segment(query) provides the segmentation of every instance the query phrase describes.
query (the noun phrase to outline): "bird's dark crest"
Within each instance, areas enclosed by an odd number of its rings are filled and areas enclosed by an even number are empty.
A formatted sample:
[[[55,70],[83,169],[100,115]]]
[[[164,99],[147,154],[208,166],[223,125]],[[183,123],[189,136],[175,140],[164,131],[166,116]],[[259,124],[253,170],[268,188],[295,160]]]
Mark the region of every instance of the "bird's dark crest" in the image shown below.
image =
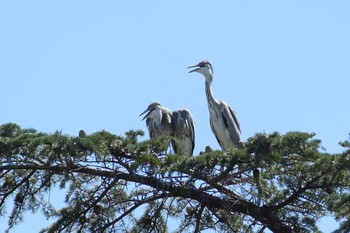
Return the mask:
[[[213,72],[213,68],[210,62],[206,60],[204,60],[202,61],[197,65],[200,67],[202,67],[209,66]]]
[[[148,109],[153,109],[157,106],[160,106],[160,103],[158,102],[152,102],[148,107]]]

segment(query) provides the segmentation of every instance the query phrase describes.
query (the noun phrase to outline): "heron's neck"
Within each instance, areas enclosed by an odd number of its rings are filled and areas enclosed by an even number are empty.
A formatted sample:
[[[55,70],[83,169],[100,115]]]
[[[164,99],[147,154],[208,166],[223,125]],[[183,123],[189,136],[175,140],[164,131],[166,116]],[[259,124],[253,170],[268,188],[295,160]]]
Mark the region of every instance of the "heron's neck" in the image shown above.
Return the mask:
[[[212,76],[210,77],[206,77],[205,86],[205,90],[208,104],[209,110],[214,108],[210,106],[212,106],[212,105],[216,104],[217,105],[219,104],[217,100],[214,97],[212,93],[212,82],[213,78]]]
[[[156,123],[160,124],[162,120],[162,113],[161,109],[157,109],[159,110],[155,111],[155,113],[153,117],[153,119]]]

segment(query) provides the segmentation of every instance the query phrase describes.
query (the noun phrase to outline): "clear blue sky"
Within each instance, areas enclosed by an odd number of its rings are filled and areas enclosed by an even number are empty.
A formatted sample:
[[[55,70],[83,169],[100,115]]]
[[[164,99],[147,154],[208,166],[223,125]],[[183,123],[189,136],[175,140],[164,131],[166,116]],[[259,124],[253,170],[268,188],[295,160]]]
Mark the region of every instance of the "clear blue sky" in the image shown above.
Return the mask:
[[[183,1],[0,1],[0,73],[1,81],[0,104],[1,108],[0,123],[15,122],[24,127],[32,127],[45,132],[60,130],[69,135],[77,135],[79,130],[83,128],[89,133],[104,129],[120,135],[131,129],[147,130],[139,115],[152,101],[159,101],[162,105],[171,109],[188,108],[194,116],[196,123],[196,155],[207,145],[220,149],[209,127],[209,116],[204,91],[204,78],[198,74],[188,74],[186,67],[205,59],[213,64],[215,75],[213,91],[216,98],[224,100],[234,108],[239,118],[244,140],[259,132],[275,132],[302,131],[315,132],[328,152],[337,153],[343,151],[338,142],[348,139],[350,131],[349,87],[350,63],[350,1],[339,1]],[[333,222],[327,220],[320,224],[325,232],[331,231]],[[33,232],[39,231],[38,223],[27,219],[26,226],[32,226]],[[4,220],[0,218],[0,231]]]

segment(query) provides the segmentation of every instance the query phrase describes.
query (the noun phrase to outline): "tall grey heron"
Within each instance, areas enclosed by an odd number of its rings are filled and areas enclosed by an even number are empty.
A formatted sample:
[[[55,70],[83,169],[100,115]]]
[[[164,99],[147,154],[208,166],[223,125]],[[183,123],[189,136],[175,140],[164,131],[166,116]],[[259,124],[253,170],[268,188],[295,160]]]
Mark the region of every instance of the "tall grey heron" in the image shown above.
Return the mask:
[[[157,138],[166,137],[170,140],[174,150],[175,154],[192,155],[194,148],[195,144],[195,140],[194,121],[192,115],[189,111],[185,109],[181,109],[173,112],[170,110],[161,106],[158,102],[152,102],[145,111],[140,114],[140,116],[147,113],[142,120],[146,119],[146,124],[149,132],[150,138]],[[167,141],[167,143],[163,148],[165,152],[168,147],[170,141]]]
[[[195,65],[187,67],[190,68],[196,68],[188,72],[197,72],[205,76],[205,89],[209,112],[210,114],[210,125],[213,132],[221,148],[225,150],[234,146],[240,147],[244,147],[244,143],[242,140],[240,126],[236,115],[232,108],[228,104],[223,101],[216,100],[213,96],[212,92],[213,70],[212,65],[207,61],[203,61]]]

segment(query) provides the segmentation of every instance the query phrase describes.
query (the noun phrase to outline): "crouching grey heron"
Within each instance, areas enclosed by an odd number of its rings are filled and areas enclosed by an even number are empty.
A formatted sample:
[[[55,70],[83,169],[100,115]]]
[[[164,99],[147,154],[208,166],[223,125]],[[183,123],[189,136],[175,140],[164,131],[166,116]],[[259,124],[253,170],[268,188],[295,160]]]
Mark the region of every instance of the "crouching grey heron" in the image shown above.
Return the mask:
[[[164,152],[168,148],[170,140],[173,147],[175,154],[192,155],[194,150],[195,142],[195,138],[194,121],[192,115],[189,111],[185,109],[181,109],[176,111],[172,111],[166,108],[161,106],[158,102],[152,102],[145,111],[140,114],[140,116],[147,113],[142,120],[146,119],[146,124],[149,132],[150,138],[159,138],[163,137],[170,138],[166,145],[164,145]]]

